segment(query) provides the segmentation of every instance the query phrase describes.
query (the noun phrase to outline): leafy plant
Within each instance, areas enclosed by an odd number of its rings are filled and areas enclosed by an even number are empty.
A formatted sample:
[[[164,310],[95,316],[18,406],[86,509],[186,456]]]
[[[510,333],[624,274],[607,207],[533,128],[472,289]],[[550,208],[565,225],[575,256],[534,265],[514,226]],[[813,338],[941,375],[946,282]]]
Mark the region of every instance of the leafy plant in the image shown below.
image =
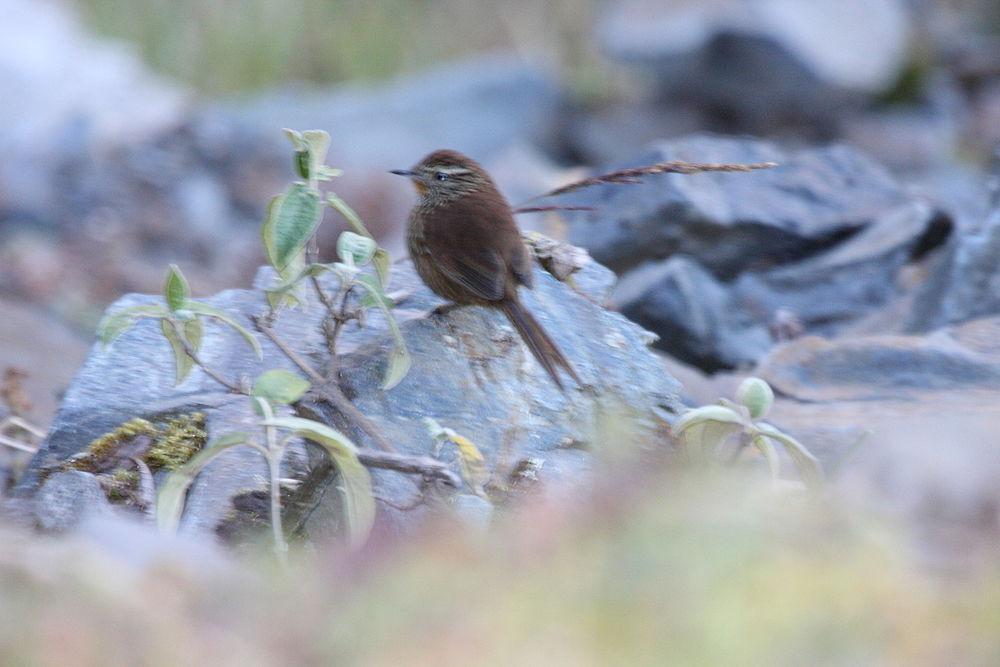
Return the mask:
[[[226,434],[211,442],[188,462],[164,481],[157,498],[157,521],[162,531],[174,532],[180,522],[187,490],[205,466],[225,451],[240,446],[248,447],[259,452],[267,460],[270,482],[271,522],[276,551],[283,560],[288,549],[282,525],[280,495],[280,465],[289,444],[295,436],[303,437],[321,446],[337,467],[341,476],[348,536],[353,546],[360,546],[366,540],[374,521],[375,512],[369,472],[359,461],[357,446],[340,432],[316,421],[295,417],[275,417],[275,406],[291,404],[300,399],[310,388],[310,383],[293,373],[279,369],[266,372],[256,380],[250,396],[255,409],[261,416],[262,438],[240,432]]]
[[[341,172],[324,164],[330,140],[326,132],[285,130],[295,150],[295,168],[303,180],[295,182],[282,194],[272,200],[262,230],[262,239],[268,259],[280,277],[280,282],[266,291],[273,312],[283,306],[302,303],[304,282],[311,282],[319,300],[327,310],[323,324],[332,349],[345,322],[353,319],[363,321],[366,308],[378,307],[385,315],[395,345],[389,357],[383,385],[387,390],[397,385],[409,371],[411,359],[402,335],[392,313],[393,301],[384,293],[390,277],[391,262],[387,251],[378,245],[357,214],[337,194],[320,192],[319,184],[337,177]],[[316,262],[317,250],[310,246],[327,207],[337,211],[354,230],[341,232],[336,248],[339,261],[328,263]],[[335,294],[330,295],[318,277],[329,272],[337,278],[338,286]],[[350,298],[356,291],[363,296],[352,307]],[[375,275],[362,273],[362,268],[371,264]]]
[[[775,397],[768,383],[759,378],[751,377],[743,381],[737,391],[736,402],[720,399],[719,404],[694,408],[683,415],[674,426],[674,431],[691,459],[703,461],[708,460],[734,462],[749,448],[755,448],[766,460],[773,479],[780,477],[780,460],[775,445],[782,446],[794,463],[806,487],[815,489],[823,482],[822,470],[817,459],[798,441],[769,423],[761,421],[768,413]],[[735,441],[735,448],[726,449]]]
[[[187,377],[194,365],[199,365],[212,377],[232,390],[239,391],[239,386],[223,379],[203,364],[198,356],[203,343],[203,319],[215,319],[235,329],[251,347],[259,359],[263,358],[261,346],[254,335],[226,312],[190,298],[190,289],[187,281],[177,266],[171,264],[168,270],[163,289],[164,304],[144,304],[130,307],[106,315],[99,324],[97,334],[99,339],[105,347],[143,318],[159,319],[161,329],[173,352],[176,366],[176,380],[178,384]]]

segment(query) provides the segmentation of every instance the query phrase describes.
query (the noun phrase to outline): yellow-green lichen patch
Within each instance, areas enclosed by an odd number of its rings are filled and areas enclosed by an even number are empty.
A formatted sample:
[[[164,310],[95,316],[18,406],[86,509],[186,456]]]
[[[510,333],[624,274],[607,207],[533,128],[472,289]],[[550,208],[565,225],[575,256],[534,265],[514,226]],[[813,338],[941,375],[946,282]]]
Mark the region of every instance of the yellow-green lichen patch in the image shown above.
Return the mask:
[[[205,445],[207,438],[205,427],[205,415],[199,411],[171,418],[161,429],[153,444],[146,453],[144,460],[153,472],[160,469],[174,470],[184,464]]]
[[[204,446],[207,439],[204,413],[195,412],[176,416],[157,422],[141,418],[133,418],[91,442],[87,449],[63,464],[63,469],[75,469],[93,473],[115,474],[128,459],[135,458],[144,461],[152,471],[175,469],[185,463]]]
[[[137,470],[119,467],[104,479],[104,486],[107,497],[113,502],[126,501],[131,498],[139,484],[140,476]]]

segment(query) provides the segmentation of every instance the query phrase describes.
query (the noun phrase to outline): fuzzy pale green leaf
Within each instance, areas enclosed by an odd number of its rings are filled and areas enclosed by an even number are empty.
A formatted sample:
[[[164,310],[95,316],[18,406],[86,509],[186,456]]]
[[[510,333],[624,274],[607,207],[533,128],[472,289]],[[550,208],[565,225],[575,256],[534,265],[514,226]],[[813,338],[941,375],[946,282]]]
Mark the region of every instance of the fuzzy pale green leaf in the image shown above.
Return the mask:
[[[259,342],[253,334],[227,313],[222,310],[197,301],[188,301],[187,308],[198,314],[217,319],[228,325],[234,329],[244,338],[254,351],[259,360],[263,358],[263,352]]]
[[[767,382],[760,378],[750,377],[742,381],[737,390],[736,395],[738,403],[746,407],[752,419],[762,419],[766,416],[774,402],[774,395],[773,391]]]
[[[772,442],[766,436],[758,435],[752,439],[753,446],[757,448],[764,457],[768,465],[772,479],[777,480],[780,476],[780,459],[776,450]]]
[[[757,432],[781,444],[792,459],[804,483],[811,489],[818,489],[823,484],[823,472],[819,461],[808,450],[805,446],[794,438],[786,434],[770,424],[761,422],[756,424]]]
[[[172,311],[176,311],[185,307],[186,302],[190,297],[190,291],[189,284],[177,265],[170,264],[164,285],[164,297],[168,307]]]
[[[711,405],[693,409],[684,414],[674,425],[674,432],[682,442],[689,455],[699,458],[715,452],[730,436],[744,428],[744,421],[741,415],[729,408],[719,405]]]
[[[344,497],[345,514],[350,543],[356,548],[362,546],[367,539],[373,525],[375,516],[375,507],[368,470],[358,461],[357,448],[351,440],[337,430],[315,421],[297,417],[285,417],[266,420],[262,422],[264,426],[287,429],[323,447],[340,472]]]
[[[392,313],[392,304],[383,293],[378,281],[369,275],[360,275],[355,283],[362,286],[380,309],[385,313],[386,319],[394,340],[394,346],[389,355],[386,374],[383,383],[383,389],[388,390],[396,386],[405,378],[412,364],[412,360],[399,327]]]
[[[333,193],[327,193],[327,203],[341,214],[357,234],[373,239],[375,238],[368,230],[356,212],[341,198]],[[383,289],[388,286],[391,274],[391,258],[388,252],[383,248],[377,248],[372,261]]]
[[[297,374],[283,369],[272,369],[260,375],[255,382],[252,391],[252,396],[266,399],[273,404],[290,404],[300,399],[309,389],[311,385],[309,381]]]
[[[167,317],[170,313],[161,305],[142,305],[134,306],[113,312],[104,316],[98,326],[96,334],[98,338],[105,347],[130,328],[141,318],[160,318]]]
[[[373,239],[348,231],[344,231],[339,235],[336,246],[337,253],[341,260],[345,262],[351,261],[358,266],[363,266],[372,261],[374,255],[377,250],[377,245]]]
[[[194,361],[185,349],[169,319],[165,318],[160,321],[162,333],[169,342],[174,355],[176,374],[175,384],[180,384],[187,377],[194,365]],[[183,322],[178,323],[186,340],[196,354],[200,349],[202,339],[203,329],[201,321],[197,317]]]
[[[204,467],[221,453],[233,447],[250,443],[248,434],[235,432],[224,435],[210,442],[184,465],[168,475],[164,481],[157,496],[156,511],[157,523],[161,531],[170,534],[176,532],[183,512],[187,490]]]
[[[262,239],[269,261],[279,272],[284,270],[296,255],[300,253],[314,233],[321,219],[322,208],[318,193],[303,183],[295,183],[283,194],[272,200],[262,230]]]

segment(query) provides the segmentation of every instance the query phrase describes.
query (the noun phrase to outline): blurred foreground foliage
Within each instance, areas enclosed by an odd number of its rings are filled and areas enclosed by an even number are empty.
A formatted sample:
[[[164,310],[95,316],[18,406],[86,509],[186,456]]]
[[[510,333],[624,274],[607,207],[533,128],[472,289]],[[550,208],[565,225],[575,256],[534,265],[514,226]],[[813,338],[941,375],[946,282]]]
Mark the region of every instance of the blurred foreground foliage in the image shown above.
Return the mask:
[[[460,0],[159,0],[75,0],[90,25],[99,33],[135,42],[146,60],[160,71],[190,83],[206,93],[226,93],[303,79],[317,83],[385,77],[476,52],[504,49],[545,56],[568,69],[572,79],[594,74],[590,68],[596,60],[589,33],[597,0],[559,0],[543,3],[525,0],[495,2]]]
[[[715,473],[647,472],[624,479],[617,473],[606,475],[569,504],[533,497],[495,522],[490,531],[470,532],[443,518],[429,535],[403,543],[376,537],[361,554],[321,547],[293,552],[290,568],[281,569],[265,558],[219,556],[222,567],[205,557],[158,557],[136,565],[134,538],[120,555],[103,539],[33,537],[7,530],[0,538],[0,656],[2,664],[519,664],[988,664],[1000,652],[1000,569],[945,576],[922,570],[905,548],[903,536],[880,524],[859,521],[834,501]]]

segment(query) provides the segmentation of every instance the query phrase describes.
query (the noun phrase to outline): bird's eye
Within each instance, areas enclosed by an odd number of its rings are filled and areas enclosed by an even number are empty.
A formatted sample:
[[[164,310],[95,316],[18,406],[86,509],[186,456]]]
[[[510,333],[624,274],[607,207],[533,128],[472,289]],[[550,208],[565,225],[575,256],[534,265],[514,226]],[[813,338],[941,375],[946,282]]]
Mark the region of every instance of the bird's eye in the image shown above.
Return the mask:
[[[441,181],[446,181],[449,177],[450,176],[446,173],[441,171],[437,171],[435,175],[436,180]]]

